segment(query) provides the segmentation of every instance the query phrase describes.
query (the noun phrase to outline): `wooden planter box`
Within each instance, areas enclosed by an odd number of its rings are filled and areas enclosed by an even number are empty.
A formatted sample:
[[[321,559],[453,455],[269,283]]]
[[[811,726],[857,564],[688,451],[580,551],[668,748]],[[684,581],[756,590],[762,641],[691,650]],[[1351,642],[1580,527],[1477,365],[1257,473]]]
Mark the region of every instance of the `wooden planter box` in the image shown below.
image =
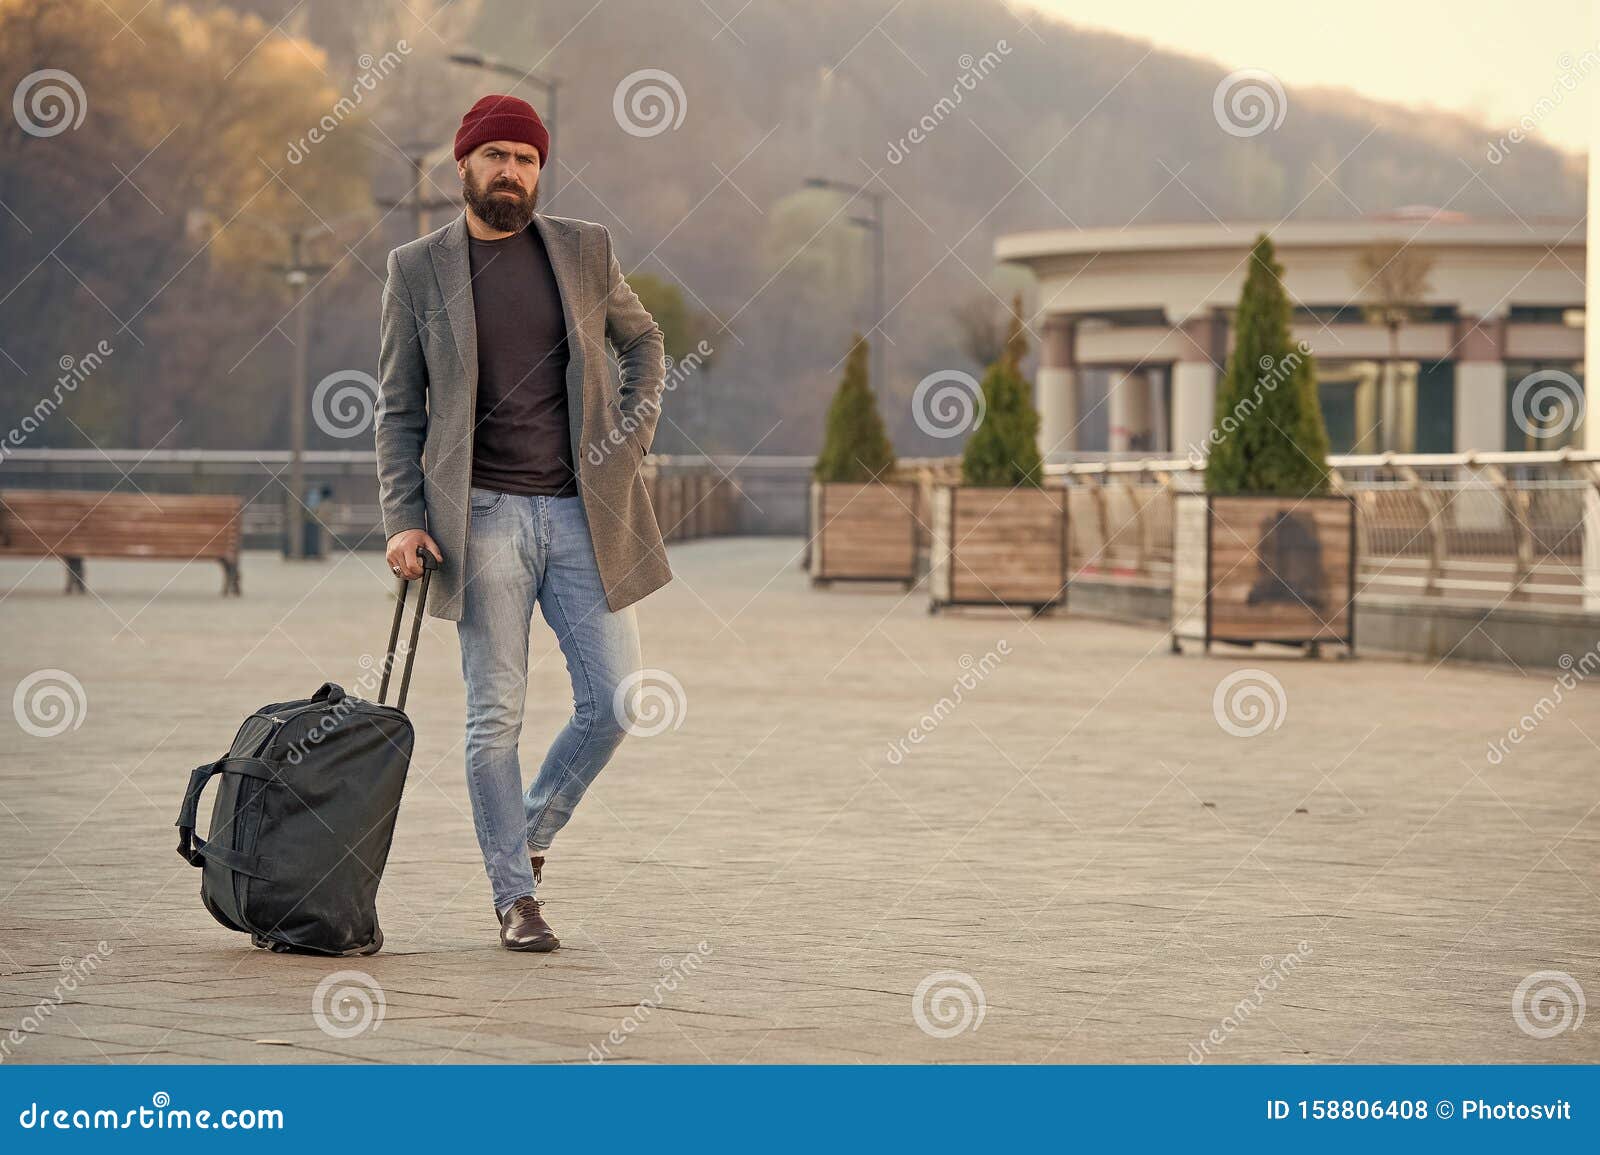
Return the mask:
[[[1174,544],[1172,650],[1181,652],[1181,641],[1222,642],[1245,645],[1266,642],[1305,646],[1314,654],[1322,642],[1354,647],[1354,597],[1357,554],[1355,504],[1347,495],[1298,498],[1246,495],[1177,494],[1174,501]]]
[[[810,487],[809,510],[811,528],[808,568],[814,587],[838,580],[898,581],[910,589],[916,579],[917,486],[913,483],[887,482],[847,483],[813,482]]]
[[[941,484],[933,489],[929,582],[931,614],[948,605],[1002,605],[1031,607],[1036,614],[1065,602],[1068,573],[1067,494],[1061,487],[1019,487],[1015,489]]]

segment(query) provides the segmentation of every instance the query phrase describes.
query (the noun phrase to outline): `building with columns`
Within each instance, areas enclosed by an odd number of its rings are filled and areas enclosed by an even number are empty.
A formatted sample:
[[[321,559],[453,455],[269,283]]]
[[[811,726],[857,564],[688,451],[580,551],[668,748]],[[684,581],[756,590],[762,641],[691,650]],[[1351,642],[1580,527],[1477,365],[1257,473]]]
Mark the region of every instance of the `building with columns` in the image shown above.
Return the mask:
[[[1213,422],[1215,393],[1231,345],[1230,319],[1244,283],[1250,246],[1262,231],[1271,233],[1295,313],[1292,329],[1316,357],[1320,397],[1334,453],[1549,449],[1583,444],[1585,244],[1583,223],[1479,219],[1424,207],[1347,220],[1252,224],[1203,223],[1041,231],[1006,235],[996,241],[996,259],[1029,267],[1038,281],[1040,360],[1036,386],[1042,449],[1048,462],[1101,452],[1186,456],[1204,442]],[[1373,289],[1359,266],[1363,255],[1399,242],[1431,263],[1418,305],[1397,332],[1370,317]]]

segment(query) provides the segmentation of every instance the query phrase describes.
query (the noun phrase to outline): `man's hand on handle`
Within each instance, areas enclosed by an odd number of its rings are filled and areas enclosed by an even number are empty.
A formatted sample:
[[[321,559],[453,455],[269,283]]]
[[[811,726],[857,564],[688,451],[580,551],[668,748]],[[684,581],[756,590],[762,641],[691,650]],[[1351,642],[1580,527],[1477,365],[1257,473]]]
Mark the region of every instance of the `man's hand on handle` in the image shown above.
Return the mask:
[[[423,566],[418,554],[418,547],[425,547],[435,560],[442,562],[442,553],[435,542],[426,531],[419,529],[400,531],[388,539],[386,550],[386,559],[392,571],[406,581],[414,580],[423,574]]]

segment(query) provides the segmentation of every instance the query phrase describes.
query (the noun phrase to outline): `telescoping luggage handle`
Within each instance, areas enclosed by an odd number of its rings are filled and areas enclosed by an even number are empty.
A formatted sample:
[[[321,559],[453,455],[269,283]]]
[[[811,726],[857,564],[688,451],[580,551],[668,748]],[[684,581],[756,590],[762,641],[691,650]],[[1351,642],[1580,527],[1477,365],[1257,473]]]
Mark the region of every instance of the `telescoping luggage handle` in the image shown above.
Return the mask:
[[[396,707],[404,710],[417,644],[419,639],[432,571],[439,569],[440,562],[423,546],[419,546],[417,552],[423,567],[419,596],[414,615]],[[383,675],[378,698],[379,705],[384,703],[389,683],[410,582],[401,579],[383,667]]]

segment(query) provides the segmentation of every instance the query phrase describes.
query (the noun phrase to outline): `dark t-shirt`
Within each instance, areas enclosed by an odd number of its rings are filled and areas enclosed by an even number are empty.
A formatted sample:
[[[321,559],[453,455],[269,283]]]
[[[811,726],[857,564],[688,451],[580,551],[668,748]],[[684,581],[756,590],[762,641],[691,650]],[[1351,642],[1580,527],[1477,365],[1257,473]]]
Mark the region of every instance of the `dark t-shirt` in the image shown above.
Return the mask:
[[[502,492],[569,496],[578,492],[572,458],[566,383],[569,353],[560,291],[538,230],[531,225],[514,236],[493,242],[469,238],[470,264],[477,337],[479,378],[473,448],[472,485]]]

